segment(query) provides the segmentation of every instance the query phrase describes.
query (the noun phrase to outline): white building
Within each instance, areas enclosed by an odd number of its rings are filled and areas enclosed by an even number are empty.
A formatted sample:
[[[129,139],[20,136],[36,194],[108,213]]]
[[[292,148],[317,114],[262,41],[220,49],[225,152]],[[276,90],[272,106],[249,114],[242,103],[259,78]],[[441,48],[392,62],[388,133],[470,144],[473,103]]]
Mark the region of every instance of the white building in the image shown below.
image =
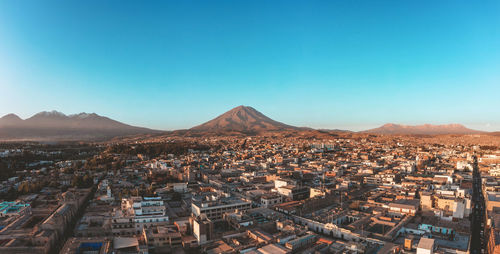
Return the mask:
[[[500,176],[500,165],[497,165],[493,166],[493,164],[489,170],[489,174],[492,176],[493,176],[497,177]]]
[[[188,192],[187,183],[169,183],[168,186],[171,187],[172,187],[173,192],[184,193]]]
[[[434,248],[434,239],[426,238],[421,238],[418,244],[416,254],[433,254]]]
[[[469,163],[468,161],[457,161],[457,165],[456,166],[457,170],[471,170],[472,168],[472,167]]]
[[[228,197],[230,198],[220,198],[216,200],[208,201],[205,200],[200,202],[192,202],[192,212],[195,217],[197,217],[203,214],[210,220],[219,220],[223,218],[224,213],[233,212],[237,210],[246,210],[251,208],[251,202],[249,202],[239,198],[234,198]]]
[[[169,219],[166,213],[166,208],[163,202],[160,197],[134,197],[127,199],[122,199],[122,209],[126,215],[130,216],[134,222],[136,231],[139,233],[142,232],[143,228],[148,228],[156,226],[168,224]]]
[[[274,182],[275,186],[275,188],[279,188],[285,186],[289,185],[288,184],[288,182],[284,180],[280,179],[276,179]]]

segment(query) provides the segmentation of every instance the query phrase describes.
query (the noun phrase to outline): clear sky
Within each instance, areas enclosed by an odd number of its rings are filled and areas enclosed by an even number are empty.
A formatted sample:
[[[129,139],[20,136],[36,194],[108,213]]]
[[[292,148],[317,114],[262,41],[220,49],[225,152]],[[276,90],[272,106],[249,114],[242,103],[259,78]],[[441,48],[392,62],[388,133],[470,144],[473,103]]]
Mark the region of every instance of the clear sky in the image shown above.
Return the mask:
[[[500,130],[500,1],[283,1],[70,1],[34,1],[2,0],[0,4],[0,115],[15,113],[24,118],[42,110],[57,110],[65,113],[94,112],[131,124],[167,130],[191,127],[206,121],[238,105],[249,105],[274,119],[291,125],[359,130],[374,127],[389,122],[406,124],[441,123],[461,123],[473,128],[485,130]]]

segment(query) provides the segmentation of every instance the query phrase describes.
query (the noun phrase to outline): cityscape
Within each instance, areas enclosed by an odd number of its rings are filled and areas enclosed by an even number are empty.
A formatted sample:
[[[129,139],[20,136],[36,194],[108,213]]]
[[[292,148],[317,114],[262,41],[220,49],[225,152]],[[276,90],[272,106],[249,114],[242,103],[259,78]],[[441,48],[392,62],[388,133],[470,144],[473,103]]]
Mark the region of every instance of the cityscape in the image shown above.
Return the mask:
[[[183,1],[46,1],[34,2],[0,1],[0,147],[0,254],[146,254],[164,253],[187,254],[338,254],[495,254],[500,253],[500,50],[500,3],[490,0],[482,4],[458,2],[344,1]]]
[[[299,128],[274,121],[250,106],[239,106],[206,123],[181,131],[142,133],[109,140],[44,142],[26,141],[2,142],[1,151],[2,194],[0,231],[1,253],[181,253],[498,253],[500,206],[499,181],[500,173],[500,137],[497,133],[481,132],[454,125],[406,128],[402,134],[391,125],[361,132]],[[45,112],[37,115],[50,119],[64,115],[57,112]],[[105,125],[99,126],[85,131],[95,133]],[[417,133],[408,135],[407,129]],[[384,134],[389,127],[391,134]],[[441,134],[448,130],[451,134]]]

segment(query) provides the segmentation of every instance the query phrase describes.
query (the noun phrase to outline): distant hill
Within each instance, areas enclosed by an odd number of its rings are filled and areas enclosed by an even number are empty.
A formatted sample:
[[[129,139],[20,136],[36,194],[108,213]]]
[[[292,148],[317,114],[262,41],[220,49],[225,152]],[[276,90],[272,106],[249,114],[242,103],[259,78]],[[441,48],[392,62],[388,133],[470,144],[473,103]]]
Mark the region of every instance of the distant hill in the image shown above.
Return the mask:
[[[66,115],[60,112],[54,111],[45,111],[36,114],[29,118],[24,120],[14,114],[9,114],[0,118],[0,140],[31,140],[35,141],[40,140],[94,140],[107,139],[119,136],[141,134],[162,133],[159,131],[128,125],[94,113],[90,114],[86,113],[82,113],[73,115]]]
[[[191,132],[200,132],[221,133],[221,134],[234,132],[248,134],[254,134],[272,131],[298,130],[302,129],[300,128],[288,125],[274,120],[266,116],[252,107],[246,106],[238,106],[211,120],[203,124],[194,127],[189,130]]]
[[[362,133],[385,134],[398,134],[421,135],[430,135],[453,134],[475,134],[484,133],[484,132],[467,128],[460,124],[433,125],[429,124],[411,126],[409,125],[405,125],[395,124],[389,123],[377,128],[372,129],[364,131]]]

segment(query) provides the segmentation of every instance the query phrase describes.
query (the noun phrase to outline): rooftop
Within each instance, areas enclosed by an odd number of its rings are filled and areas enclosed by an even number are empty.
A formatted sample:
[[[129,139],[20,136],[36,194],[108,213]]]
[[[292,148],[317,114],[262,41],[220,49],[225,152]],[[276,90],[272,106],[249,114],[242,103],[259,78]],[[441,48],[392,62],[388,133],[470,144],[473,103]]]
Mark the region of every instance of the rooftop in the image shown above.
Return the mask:
[[[418,244],[418,248],[429,250],[432,250],[434,246],[434,239],[426,238],[421,238]]]

